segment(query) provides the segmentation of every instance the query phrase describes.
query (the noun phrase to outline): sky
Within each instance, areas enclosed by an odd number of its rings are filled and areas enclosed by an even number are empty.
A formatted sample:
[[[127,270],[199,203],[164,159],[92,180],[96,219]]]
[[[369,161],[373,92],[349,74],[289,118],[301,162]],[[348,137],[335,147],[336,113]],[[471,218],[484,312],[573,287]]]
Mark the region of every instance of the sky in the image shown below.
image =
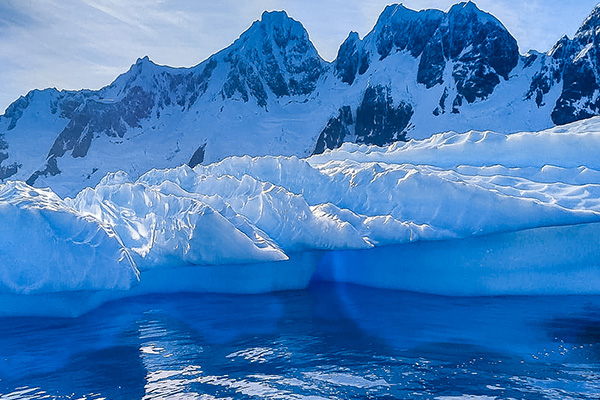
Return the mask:
[[[120,74],[126,72],[136,59],[148,55],[155,63],[179,67],[189,67],[197,64],[230,44],[266,10],[283,10],[304,25],[321,56],[328,61],[334,60],[340,45],[351,31],[357,31],[362,38],[372,29],[379,15],[390,1],[376,0],[126,0],[0,0],[0,115],[10,103],[31,90],[52,87],[60,89],[96,89],[108,85]],[[521,53],[534,49],[545,52],[563,35],[571,37],[596,5],[599,0],[475,0],[478,7],[496,16],[517,40]],[[446,11],[456,0],[404,0],[402,4],[413,9],[437,8]]]

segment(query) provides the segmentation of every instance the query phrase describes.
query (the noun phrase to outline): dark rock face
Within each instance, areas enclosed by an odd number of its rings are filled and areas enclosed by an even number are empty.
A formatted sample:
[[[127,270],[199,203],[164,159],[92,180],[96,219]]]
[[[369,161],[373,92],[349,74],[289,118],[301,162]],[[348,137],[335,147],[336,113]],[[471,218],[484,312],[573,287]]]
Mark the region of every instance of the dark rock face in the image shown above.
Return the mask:
[[[560,60],[555,60],[544,55],[543,58],[544,62],[538,72],[535,73],[532,79],[529,89],[526,94],[526,99],[530,99],[534,98],[538,108],[546,105],[545,101],[545,97],[549,92],[551,88],[562,80],[562,66],[558,66],[565,64]],[[535,55],[533,56],[529,56],[525,64],[525,68],[530,68],[532,63],[539,57]]]
[[[199,71],[191,71],[186,74],[170,74],[164,71],[154,78],[157,85],[162,90],[157,93],[156,103],[159,110],[175,104],[180,107],[182,111],[189,110],[199,97],[206,93],[211,76],[217,65],[216,59],[210,58]]]
[[[318,138],[316,146],[312,154],[321,154],[327,149],[334,149],[340,147],[344,141],[350,134],[350,128],[354,122],[352,115],[351,106],[344,106],[339,109],[339,113],[337,117],[330,119]]]
[[[206,146],[206,142],[205,144],[200,145],[197,149],[193,154],[188,163],[189,168],[193,168],[197,165],[201,164],[204,160]]]
[[[21,118],[24,111],[30,104],[36,92],[37,91],[30,91],[26,96],[22,96],[16,101],[9,105],[3,117],[11,120],[9,125],[8,130],[14,129],[19,119]]]
[[[79,99],[71,98],[65,99],[61,114],[70,120],[66,127],[59,134],[49,151],[45,168],[37,171],[26,181],[33,185],[39,176],[56,175],[60,173],[56,159],[64,156],[66,152],[71,151],[71,156],[75,158],[86,156],[91,145],[95,135],[102,134],[112,137],[123,137],[129,128],[138,127],[141,120],[149,117],[154,103],[154,96],[135,85],[123,99],[115,103],[103,103],[96,100],[87,98]]]
[[[565,88],[557,102],[555,107],[551,114],[553,122],[559,125],[568,123],[598,115],[600,110],[600,99],[593,99],[594,92],[598,92],[598,84],[592,67],[587,65],[569,65],[565,70],[563,79]]]
[[[428,42],[421,55],[417,80],[428,88],[443,83],[443,74],[448,60],[453,62],[452,76],[455,82],[458,94],[471,103],[489,96],[500,82],[500,78],[507,80],[511,71],[516,67],[519,59],[518,47],[516,41],[508,32],[501,23],[491,16],[481,11],[472,3],[461,3],[452,7]]]
[[[93,100],[86,100],[76,109],[72,111],[68,108],[62,111],[70,121],[64,129],[58,136],[49,152],[48,157],[61,157],[68,151],[72,151],[72,157],[85,157],[91,144],[94,134],[101,133],[111,137],[123,137],[129,128],[138,127],[141,120],[149,117],[154,101],[153,96],[138,86],[134,86],[122,100],[116,103],[103,103]]]
[[[560,125],[600,114],[600,81],[598,77],[600,73],[600,6],[597,6],[576,33],[572,41],[565,38],[555,52],[556,57],[560,57],[563,68],[562,74],[563,84],[562,92],[551,115],[553,122]]]
[[[428,89],[433,87],[436,85],[444,83],[443,76],[444,70],[446,66],[446,61],[448,56],[447,51],[443,45],[447,44],[448,37],[443,35],[443,30],[438,30],[432,38],[432,40],[425,48],[421,56],[417,76],[417,82],[425,85]]]
[[[340,48],[335,64],[336,75],[344,82],[352,85],[357,74],[364,73],[369,66],[370,53],[365,48],[365,43],[372,43],[381,61],[394,53],[404,51],[419,59],[419,64],[416,80],[428,89],[438,85],[455,88],[458,94],[453,101],[454,106],[453,111],[458,112],[463,99],[470,103],[487,98],[502,80],[508,80],[510,72],[517,66],[519,59],[517,42],[496,18],[480,10],[472,2],[456,4],[447,13],[437,10],[412,11],[401,5],[388,6],[381,15],[374,29],[362,43],[356,34],[351,34]],[[445,82],[444,74],[449,61],[452,66],[451,81]],[[440,107],[435,110],[433,115],[439,115],[445,112],[445,107]]]
[[[445,88],[443,93],[439,100],[438,104],[438,108],[437,106],[432,113],[434,116],[438,116],[446,112],[446,102],[449,95],[447,90],[449,89]],[[453,108],[453,113],[455,110]],[[457,110],[456,110],[457,113],[459,111]]]
[[[59,170],[56,157],[49,157],[45,165],[45,168],[37,171],[32,174],[32,176],[27,179],[26,183],[29,185],[34,185],[36,181],[39,177],[56,176],[62,172]]]
[[[249,102],[249,95],[253,96],[261,107],[266,107],[268,97],[265,89],[258,75],[250,65],[249,67],[243,59],[235,58],[226,58],[226,61],[230,62],[232,67],[227,80],[224,85],[222,91],[224,98],[231,98],[238,93],[244,102]]]
[[[0,180],[5,179],[15,174],[20,166],[15,163],[8,165],[2,166],[2,164],[9,156],[7,152],[8,146],[0,135]]]
[[[395,105],[391,95],[390,87],[377,86],[366,88],[363,99],[356,112],[356,142],[361,143],[382,146],[389,144],[396,141],[406,141],[406,129],[414,112],[411,105],[404,102]]]
[[[323,153],[327,149],[334,149],[340,147],[353,132],[357,143],[382,146],[398,141],[406,141],[407,129],[414,111],[411,105],[402,101],[395,103],[392,97],[390,87],[377,85],[367,87],[362,100],[355,112],[356,117],[353,119],[351,106],[344,106],[340,108],[336,117],[330,119],[318,138],[313,154]]]
[[[367,52],[363,50],[362,42],[360,40],[357,33],[351,32],[340,48],[334,64],[335,73],[342,81],[351,85],[354,81],[357,73],[361,75],[365,73],[369,66],[369,56]]]
[[[572,40],[565,36],[557,42],[548,55],[544,55],[542,66],[535,74],[525,98],[534,99],[539,108],[546,105],[546,96],[551,89],[562,83],[562,90],[555,104],[551,114],[552,121],[558,125],[564,124],[591,117],[600,114],[600,53],[600,7],[596,7],[578,30]]]
[[[16,163],[12,163],[12,164],[0,166],[0,180],[3,180],[8,178],[16,174],[21,165]]]
[[[406,8],[402,5],[387,6],[379,18],[375,28],[376,36],[375,42],[377,52],[382,60],[388,57],[392,51],[400,51],[407,50],[416,58],[421,54],[431,38],[439,27],[445,16],[444,12],[437,10],[427,10],[418,12]]]
[[[226,52],[225,61],[232,66],[222,91],[223,98],[231,98],[238,94],[245,103],[252,95],[261,107],[266,107],[269,90],[276,98],[293,95],[306,95],[311,93],[315,90],[317,81],[325,70],[325,64],[310,41],[304,27],[298,22],[288,17],[285,12],[264,12],[261,20],[254,23]]]
[[[211,77],[218,64],[214,58],[210,58],[196,67],[190,69],[184,73],[179,73],[168,68],[157,66],[146,57],[137,61],[128,72],[122,75],[108,87],[100,91],[99,96],[104,97],[106,93],[117,90],[117,97],[129,96],[130,91],[135,91],[137,87],[151,87],[152,90],[144,89],[152,94],[158,112],[168,107],[179,107],[181,111],[189,110],[192,105],[206,92]],[[64,110],[69,106],[63,103],[60,107]]]

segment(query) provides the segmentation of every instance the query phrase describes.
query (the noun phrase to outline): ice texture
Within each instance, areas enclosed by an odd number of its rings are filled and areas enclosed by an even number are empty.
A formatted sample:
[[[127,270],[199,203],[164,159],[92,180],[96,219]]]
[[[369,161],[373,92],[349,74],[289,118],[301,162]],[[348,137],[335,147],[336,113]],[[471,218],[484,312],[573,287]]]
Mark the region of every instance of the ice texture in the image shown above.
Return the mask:
[[[21,182],[12,182],[0,186],[0,268],[0,294],[30,294],[90,290],[127,290],[137,282],[139,273],[129,251],[111,226],[107,223],[79,212],[70,207],[50,190],[36,189]]]
[[[13,305],[27,297],[33,308],[41,299],[58,313],[66,298],[54,294],[77,290],[80,308],[82,292],[94,293],[89,304],[124,295],[168,291],[208,291],[253,293],[306,287],[311,279],[342,281],[372,286],[456,295],[600,293],[600,160],[595,153],[600,143],[600,118],[543,131],[502,134],[490,132],[446,133],[424,140],[382,147],[346,144],[339,149],[305,159],[294,157],[230,157],[218,163],[149,171],[133,181],[124,171],[107,174],[96,187],[84,189],[72,198],[61,198],[48,189],[35,189],[19,181],[0,185],[0,214],[4,220],[0,230],[0,313],[11,313]]]
[[[109,224],[118,234],[137,261],[141,268],[187,264],[203,265],[286,260],[288,257],[274,243],[266,238],[264,234],[246,222],[243,217],[229,212],[223,205],[222,214],[192,195],[176,189],[161,191],[161,185],[154,187],[139,183],[122,182],[122,173],[116,185],[110,175],[95,188],[86,188],[73,200],[69,200],[70,205],[81,213]],[[162,186],[169,187],[169,182],[165,182]]]

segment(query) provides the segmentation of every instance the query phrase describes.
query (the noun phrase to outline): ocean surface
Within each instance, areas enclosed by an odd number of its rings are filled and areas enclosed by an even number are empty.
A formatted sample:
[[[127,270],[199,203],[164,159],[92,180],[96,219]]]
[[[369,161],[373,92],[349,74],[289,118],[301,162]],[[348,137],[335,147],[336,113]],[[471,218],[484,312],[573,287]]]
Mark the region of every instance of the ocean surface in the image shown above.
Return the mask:
[[[374,289],[351,285],[317,283],[306,290],[254,295],[177,294],[145,296],[114,301],[78,318],[36,318],[14,317],[0,319],[0,399],[391,399],[489,400],[494,399],[600,399],[600,296],[447,297]]]

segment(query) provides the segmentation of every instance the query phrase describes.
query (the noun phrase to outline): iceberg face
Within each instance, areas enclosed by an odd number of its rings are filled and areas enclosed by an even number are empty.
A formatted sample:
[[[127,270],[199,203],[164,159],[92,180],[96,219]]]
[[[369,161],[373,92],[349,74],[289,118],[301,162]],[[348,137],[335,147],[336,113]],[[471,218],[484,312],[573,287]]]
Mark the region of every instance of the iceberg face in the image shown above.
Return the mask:
[[[0,186],[0,243],[0,293],[21,294],[32,294],[89,290],[128,290],[138,282],[139,273],[127,249],[111,226],[97,219],[89,217],[71,208],[50,190],[35,189],[21,182],[12,182]]]
[[[140,183],[126,183],[114,184],[111,182],[98,185],[95,189],[85,188],[74,200],[68,199],[69,204],[83,214],[95,218],[112,226],[135,257],[140,268],[145,269],[153,267],[187,264],[205,265],[286,260],[287,256],[275,245],[264,239],[262,233],[248,225],[240,226],[241,230],[224,216],[205,203],[190,196],[184,197],[186,192],[163,194],[159,189]],[[243,217],[241,221],[236,223],[243,225]]]
[[[0,230],[0,301],[6,314],[21,295],[34,304],[37,298],[59,306],[64,299],[44,295],[78,290],[80,310],[85,310],[80,296],[87,291],[90,307],[108,298],[152,292],[207,291],[252,293],[306,287],[310,279],[341,281],[380,287],[456,295],[507,294],[600,293],[600,253],[596,247],[600,234],[600,162],[593,152],[600,142],[600,119],[545,131],[507,135],[488,132],[450,133],[386,148],[352,145],[305,159],[294,157],[230,157],[216,164],[149,171],[134,181],[125,172],[108,173],[96,187],[82,190],[73,198],[62,199],[48,189],[35,189],[20,181],[0,185],[0,214],[4,220]]]
[[[268,182],[264,182],[245,174],[239,179],[226,174],[216,173],[208,176],[193,170],[197,178],[185,189],[197,196],[202,197],[220,210],[223,204],[227,205],[235,215],[242,215],[253,225],[268,234],[270,238],[287,251],[294,252],[313,249],[366,248],[371,246],[353,228],[350,224],[327,215],[316,215],[303,196],[292,193],[284,187]],[[176,192],[185,193],[176,183],[152,185],[170,178],[155,176],[156,172],[152,172],[147,176],[142,176],[139,181],[146,182],[162,192],[170,195]]]
[[[318,280],[353,283],[374,287],[453,296],[509,295],[519,294],[536,295],[569,294],[600,294],[600,254],[596,244],[600,239],[600,223],[584,224],[535,228],[518,231],[471,237],[459,240],[423,241],[410,244],[379,247],[364,251],[344,251],[327,253],[320,261],[313,278]]]

